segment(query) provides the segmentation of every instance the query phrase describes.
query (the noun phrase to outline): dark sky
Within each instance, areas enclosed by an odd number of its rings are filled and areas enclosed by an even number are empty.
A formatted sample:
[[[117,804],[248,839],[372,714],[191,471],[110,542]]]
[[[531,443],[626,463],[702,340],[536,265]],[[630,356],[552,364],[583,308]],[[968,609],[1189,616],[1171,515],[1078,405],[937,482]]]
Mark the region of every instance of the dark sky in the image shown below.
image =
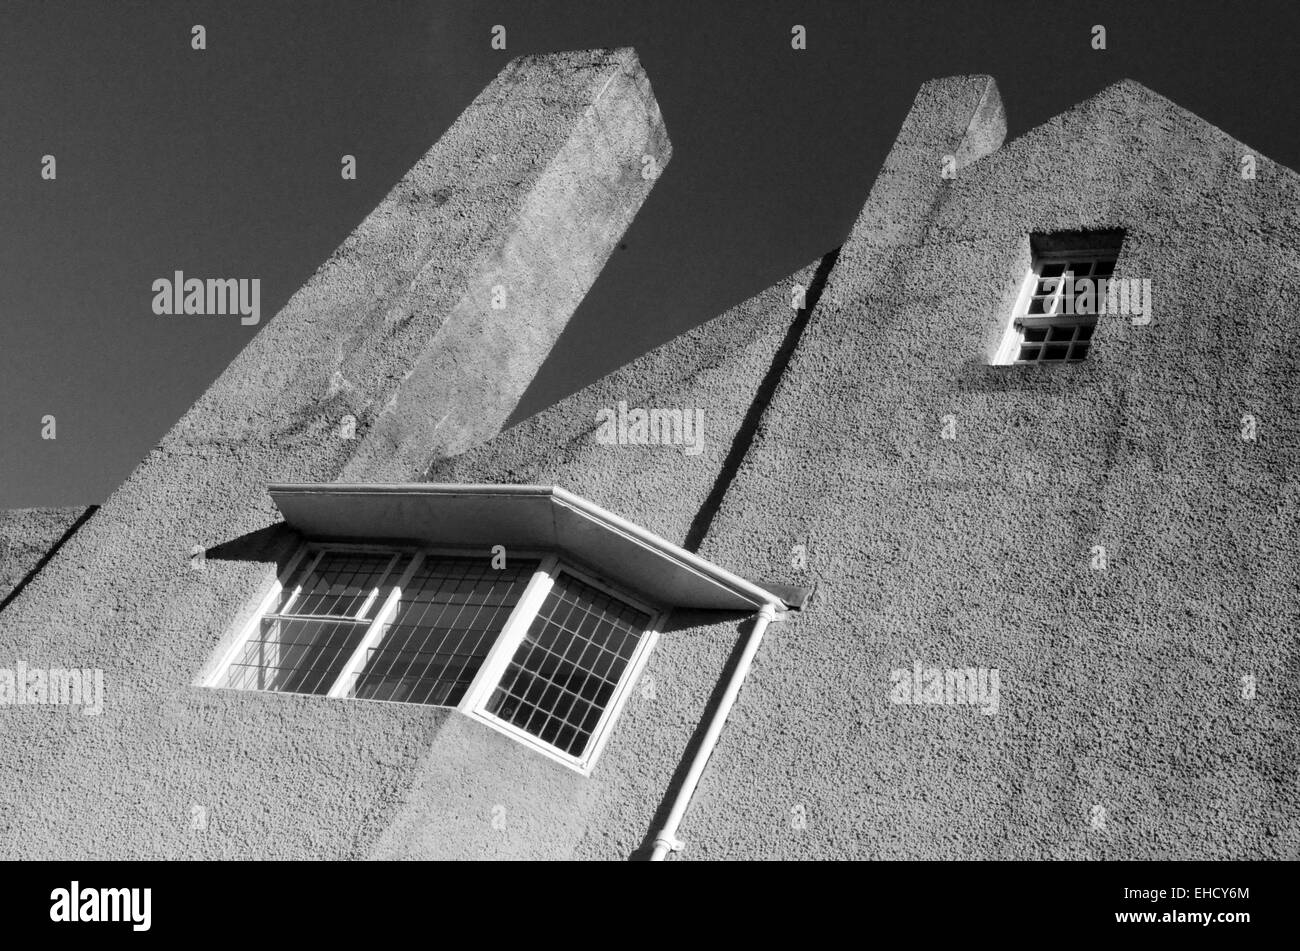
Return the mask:
[[[1144,83],[1273,159],[1300,169],[1298,4],[1079,3],[912,3],[629,0],[586,2],[230,2],[73,3],[2,0],[0,21],[0,507],[100,503],[242,348],[514,54],[602,46],[635,45],[662,106],[675,158],[526,397],[525,416],[774,282],[843,241],[920,83],[931,76],[990,72],[999,82],[1013,137],[1125,76]],[[244,328],[236,318],[175,320],[153,316],[151,283],[178,269],[197,277],[260,277],[263,325]],[[358,181],[340,179],[342,154],[358,156]],[[490,49],[491,26],[507,26],[508,51]],[[1089,48],[1094,23],[1108,27],[1108,50]],[[207,51],[190,50],[190,27],[207,27]],[[790,28],[807,26],[808,50],[791,50]],[[39,178],[44,154],[57,156],[57,181]],[[41,440],[41,417],[57,417],[57,440]]]

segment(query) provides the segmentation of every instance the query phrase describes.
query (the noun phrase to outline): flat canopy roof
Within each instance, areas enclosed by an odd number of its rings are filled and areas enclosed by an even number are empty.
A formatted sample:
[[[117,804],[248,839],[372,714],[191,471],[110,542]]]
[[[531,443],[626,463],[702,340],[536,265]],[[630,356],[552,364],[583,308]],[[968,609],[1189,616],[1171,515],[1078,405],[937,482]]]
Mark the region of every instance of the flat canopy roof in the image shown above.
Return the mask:
[[[770,602],[780,610],[803,605],[808,591],[784,586],[761,586],[732,573],[560,487],[520,485],[390,484],[271,484],[268,490],[287,523],[305,535],[321,538],[402,541],[451,546],[549,549],[569,554],[631,590],[668,606],[725,610],[751,610]]]

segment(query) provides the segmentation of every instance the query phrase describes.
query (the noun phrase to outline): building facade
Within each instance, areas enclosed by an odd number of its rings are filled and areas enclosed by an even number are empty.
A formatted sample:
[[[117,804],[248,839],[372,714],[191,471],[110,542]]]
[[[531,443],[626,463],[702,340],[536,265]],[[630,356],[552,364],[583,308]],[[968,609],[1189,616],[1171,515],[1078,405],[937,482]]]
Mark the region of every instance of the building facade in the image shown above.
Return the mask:
[[[970,75],[925,83],[845,244],[758,295],[531,418],[502,426],[672,154],[665,125],[634,53],[622,49],[514,60],[101,507],[89,513],[12,512],[0,519],[7,551],[0,660],[48,674],[44,700],[15,672],[0,720],[0,850],[6,858],[647,858],[659,842],[681,858],[1292,858],[1300,853],[1297,729],[1297,335],[1288,330],[1300,302],[1300,177],[1136,83],[1123,81],[1010,143],[994,80]],[[570,690],[591,708],[589,725],[521,715],[505,689],[566,584],[599,630],[637,634],[600,695]],[[420,669],[393,641],[411,592],[472,570],[500,599],[421,602],[495,609],[498,622],[408,624],[482,633],[486,652]],[[55,670],[103,671],[102,711],[51,701]],[[556,668],[533,667],[538,711],[562,690]],[[371,661],[387,649],[410,675],[384,680]],[[311,591],[355,606],[303,608]],[[335,552],[349,575],[310,572]]]

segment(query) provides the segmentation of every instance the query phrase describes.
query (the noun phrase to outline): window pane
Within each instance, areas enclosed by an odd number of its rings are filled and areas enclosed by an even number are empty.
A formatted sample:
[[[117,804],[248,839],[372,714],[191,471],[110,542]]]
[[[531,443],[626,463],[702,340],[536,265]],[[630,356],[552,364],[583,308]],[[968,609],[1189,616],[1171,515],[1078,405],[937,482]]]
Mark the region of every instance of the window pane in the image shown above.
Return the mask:
[[[570,576],[561,573],[487,704],[488,712],[532,734],[573,757],[582,755],[628,664],[651,617]]]
[[[272,617],[262,618],[258,633],[248,641],[228,670],[226,686],[239,689],[318,694],[327,694],[366,632],[368,622]]]
[[[295,577],[284,589],[275,613],[283,613],[288,604],[288,613],[295,616],[349,617],[354,615],[374,589],[383,581],[386,569],[392,559],[391,552],[382,554],[326,551],[313,568],[310,555]],[[288,600],[297,586],[302,588],[301,594],[291,605]]]
[[[394,621],[387,625],[376,647],[367,651],[366,661],[352,688],[351,696],[362,699],[385,700],[453,706],[460,702],[539,565],[537,561],[512,560],[506,569],[493,569],[487,557],[430,557],[424,560],[402,592]]]

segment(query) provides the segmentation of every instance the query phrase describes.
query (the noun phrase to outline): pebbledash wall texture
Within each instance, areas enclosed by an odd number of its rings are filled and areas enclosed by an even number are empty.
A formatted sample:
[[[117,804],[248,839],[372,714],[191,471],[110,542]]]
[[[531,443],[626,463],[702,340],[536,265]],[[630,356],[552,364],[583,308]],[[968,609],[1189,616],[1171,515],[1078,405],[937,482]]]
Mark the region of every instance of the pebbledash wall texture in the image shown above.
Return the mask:
[[[815,590],[769,629],[679,831],[682,858],[1295,858],[1300,852],[1297,464],[1297,305],[1300,301],[1300,178],[1140,85],[1123,81],[1010,143],[994,80],[973,75],[924,84],[846,243],[787,279],[528,420],[501,427],[670,156],[666,128],[634,53],[622,50],[525,58],[511,63],[99,510],[0,516],[8,558],[0,619],[0,666],[103,668],[103,714],[30,704],[0,708],[0,853],[7,858],[625,858],[646,856],[754,620],[747,612],[673,611],[592,773],[586,777],[453,709],[200,687],[297,542],[266,495],[268,482],[557,484],[748,579]],[[1034,366],[992,365],[1039,236],[1123,231],[1116,276],[1152,282],[1152,321],[1102,315],[1086,361]],[[703,447],[609,444],[599,419],[618,405],[703,410]],[[997,670],[997,706],[894,703],[896,672],[917,667]],[[496,286],[509,288],[509,328],[490,304]]]

